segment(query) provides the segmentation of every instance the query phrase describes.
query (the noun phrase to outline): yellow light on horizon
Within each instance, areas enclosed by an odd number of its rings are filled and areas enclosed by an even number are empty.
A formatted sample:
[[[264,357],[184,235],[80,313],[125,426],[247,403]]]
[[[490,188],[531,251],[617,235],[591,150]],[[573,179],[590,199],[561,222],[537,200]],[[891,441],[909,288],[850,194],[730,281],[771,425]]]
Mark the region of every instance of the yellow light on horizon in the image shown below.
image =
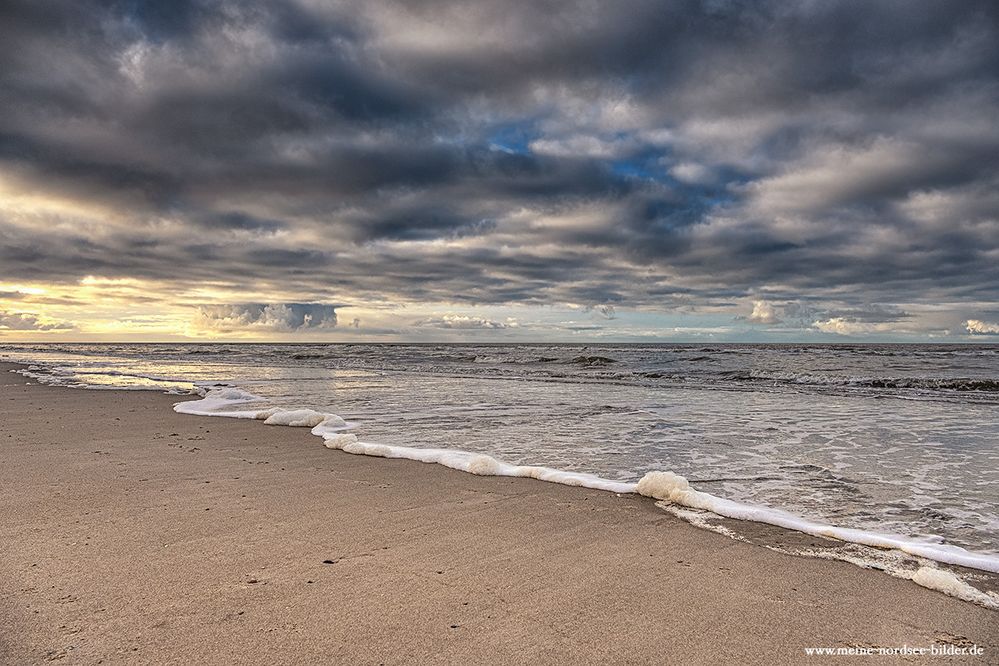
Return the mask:
[[[42,295],[48,292],[45,288],[20,284],[6,284],[0,283],[0,291],[12,292],[29,295]]]

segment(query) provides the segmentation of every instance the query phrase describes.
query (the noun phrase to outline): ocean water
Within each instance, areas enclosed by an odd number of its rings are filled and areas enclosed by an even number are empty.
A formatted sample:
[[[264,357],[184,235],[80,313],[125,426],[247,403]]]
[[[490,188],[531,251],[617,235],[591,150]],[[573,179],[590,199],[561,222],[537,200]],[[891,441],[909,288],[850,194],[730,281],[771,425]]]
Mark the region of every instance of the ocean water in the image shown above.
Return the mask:
[[[0,344],[0,359],[32,364],[31,375],[43,382],[90,388],[151,389],[208,396],[187,411],[266,417],[277,423],[319,426],[316,434],[334,438],[348,432],[358,438],[357,453],[405,455],[484,473],[516,473],[628,492],[649,472],[666,471],[684,477],[699,493],[683,496],[683,487],[661,491],[688,504],[744,517],[772,516],[809,526],[835,526],[852,541],[851,534],[897,535],[909,544],[926,544],[932,557],[948,562],[948,549],[961,548],[984,557],[989,569],[999,562],[999,345],[589,345],[315,344],[293,345],[225,344]],[[342,448],[354,438],[328,439],[329,447]]]

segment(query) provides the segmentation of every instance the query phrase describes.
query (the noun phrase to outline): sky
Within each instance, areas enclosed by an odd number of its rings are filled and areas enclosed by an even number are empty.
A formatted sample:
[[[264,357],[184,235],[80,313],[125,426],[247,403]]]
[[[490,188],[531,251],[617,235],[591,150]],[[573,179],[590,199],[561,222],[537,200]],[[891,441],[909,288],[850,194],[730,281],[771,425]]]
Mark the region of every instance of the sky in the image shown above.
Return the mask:
[[[128,340],[451,341],[888,341],[999,342],[999,4],[992,1],[777,1],[341,0],[4,0],[0,5],[0,342]]]

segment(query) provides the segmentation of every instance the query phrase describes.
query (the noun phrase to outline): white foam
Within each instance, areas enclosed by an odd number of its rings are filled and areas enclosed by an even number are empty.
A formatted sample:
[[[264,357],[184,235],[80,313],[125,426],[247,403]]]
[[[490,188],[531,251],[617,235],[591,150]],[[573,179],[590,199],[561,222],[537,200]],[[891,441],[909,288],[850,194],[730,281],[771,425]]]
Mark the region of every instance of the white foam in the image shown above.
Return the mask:
[[[912,578],[913,582],[930,589],[936,590],[957,598],[984,606],[999,611],[999,595],[978,590],[960,579],[952,572],[929,566],[924,566],[919,568]]]
[[[198,400],[179,402],[173,406],[175,412],[192,415],[252,419],[258,419],[262,413],[258,410],[232,409],[236,407],[243,407],[264,401],[260,397],[234,387],[223,387],[209,389],[204,396]]]
[[[348,433],[338,433],[324,437],[324,447],[331,449],[343,449],[345,445],[356,443],[358,440],[356,435]]]
[[[257,403],[264,402],[263,398],[234,387],[217,387],[206,390],[201,399],[176,403],[173,409],[179,413],[195,415],[262,420],[266,425],[274,425],[311,428],[312,434],[324,438],[342,430],[353,427],[338,415],[307,409],[283,409],[279,408],[257,409],[246,409]]]
[[[999,556],[975,553],[956,546],[894,535],[880,534],[857,529],[837,527],[816,522],[776,509],[739,503],[694,490],[685,478],[671,472],[649,472],[639,482],[636,489],[639,494],[693,508],[703,509],[725,517],[769,524],[813,535],[880,548],[894,549],[939,562],[999,573]]]
[[[578,486],[619,493],[633,493],[636,484],[609,480],[590,474],[570,472],[539,466],[518,466],[502,462],[488,455],[452,449],[438,449],[397,446],[359,441],[354,435],[342,435],[325,436],[324,444],[328,448],[339,449],[351,454],[388,458],[406,459],[435,464],[481,476],[527,477],[567,485]]]
[[[938,568],[932,560],[910,555],[899,550],[868,547],[854,542],[844,542],[835,548],[797,549],[778,544],[757,544],[770,550],[785,554],[848,562],[857,566],[881,571],[895,577],[913,581],[920,585],[993,610],[999,610],[999,594],[979,590],[950,571]],[[750,543],[754,543],[744,535],[712,521],[711,516],[718,518],[717,514],[699,509],[691,509],[666,500],[655,503],[658,507],[700,528],[715,532],[736,540]]]
[[[318,412],[308,409],[300,409],[296,410],[269,410],[264,422],[267,425],[280,425],[296,427],[307,427],[312,428],[323,422],[329,415]]]
[[[334,414],[324,414],[325,418],[312,428],[311,433],[316,436],[325,438],[335,434],[342,430],[352,428],[353,424],[347,422],[339,416]]]
[[[977,589],[950,571],[939,569],[933,561],[892,549],[875,548],[851,542],[844,542],[834,548],[817,548],[799,549],[780,544],[764,543],[758,545],[779,553],[847,562],[863,568],[875,569],[895,577],[913,581],[922,586],[992,609],[999,609],[999,596],[992,592],[985,592]],[[662,509],[700,528],[715,532],[736,540],[753,543],[749,538],[713,521],[711,517],[718,518],[717,514],[708,511],[687,508],[669,501],[660,501],[655,504]]]

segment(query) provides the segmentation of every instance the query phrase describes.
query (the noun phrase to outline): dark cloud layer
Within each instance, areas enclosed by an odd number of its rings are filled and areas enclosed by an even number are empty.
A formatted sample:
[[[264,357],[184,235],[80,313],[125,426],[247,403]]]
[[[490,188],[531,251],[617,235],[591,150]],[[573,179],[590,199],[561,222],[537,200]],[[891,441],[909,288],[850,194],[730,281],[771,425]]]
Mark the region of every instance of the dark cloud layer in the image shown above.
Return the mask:
[[[34,214],[0,207],[0,279],[75,281],[86,275],[294,287],[304,299],[598,304],[658,308],[718,306],[761,293],[785,302],[834,298],[840,311],[816,305],[825,317],[859,323],[905,318],[895,307],[871,310],[868,303],[996,302],[999,296],[999,17],[995,2],[652,2],[594,3],[425,0],[420,2],[229,2],[221,0],[8,0],[0,5],[0,178],[19,190],[75,204]],[[763,309],[756,317],[762,324],[803,317]],[[207,319],[251,314],[202,312]]]

